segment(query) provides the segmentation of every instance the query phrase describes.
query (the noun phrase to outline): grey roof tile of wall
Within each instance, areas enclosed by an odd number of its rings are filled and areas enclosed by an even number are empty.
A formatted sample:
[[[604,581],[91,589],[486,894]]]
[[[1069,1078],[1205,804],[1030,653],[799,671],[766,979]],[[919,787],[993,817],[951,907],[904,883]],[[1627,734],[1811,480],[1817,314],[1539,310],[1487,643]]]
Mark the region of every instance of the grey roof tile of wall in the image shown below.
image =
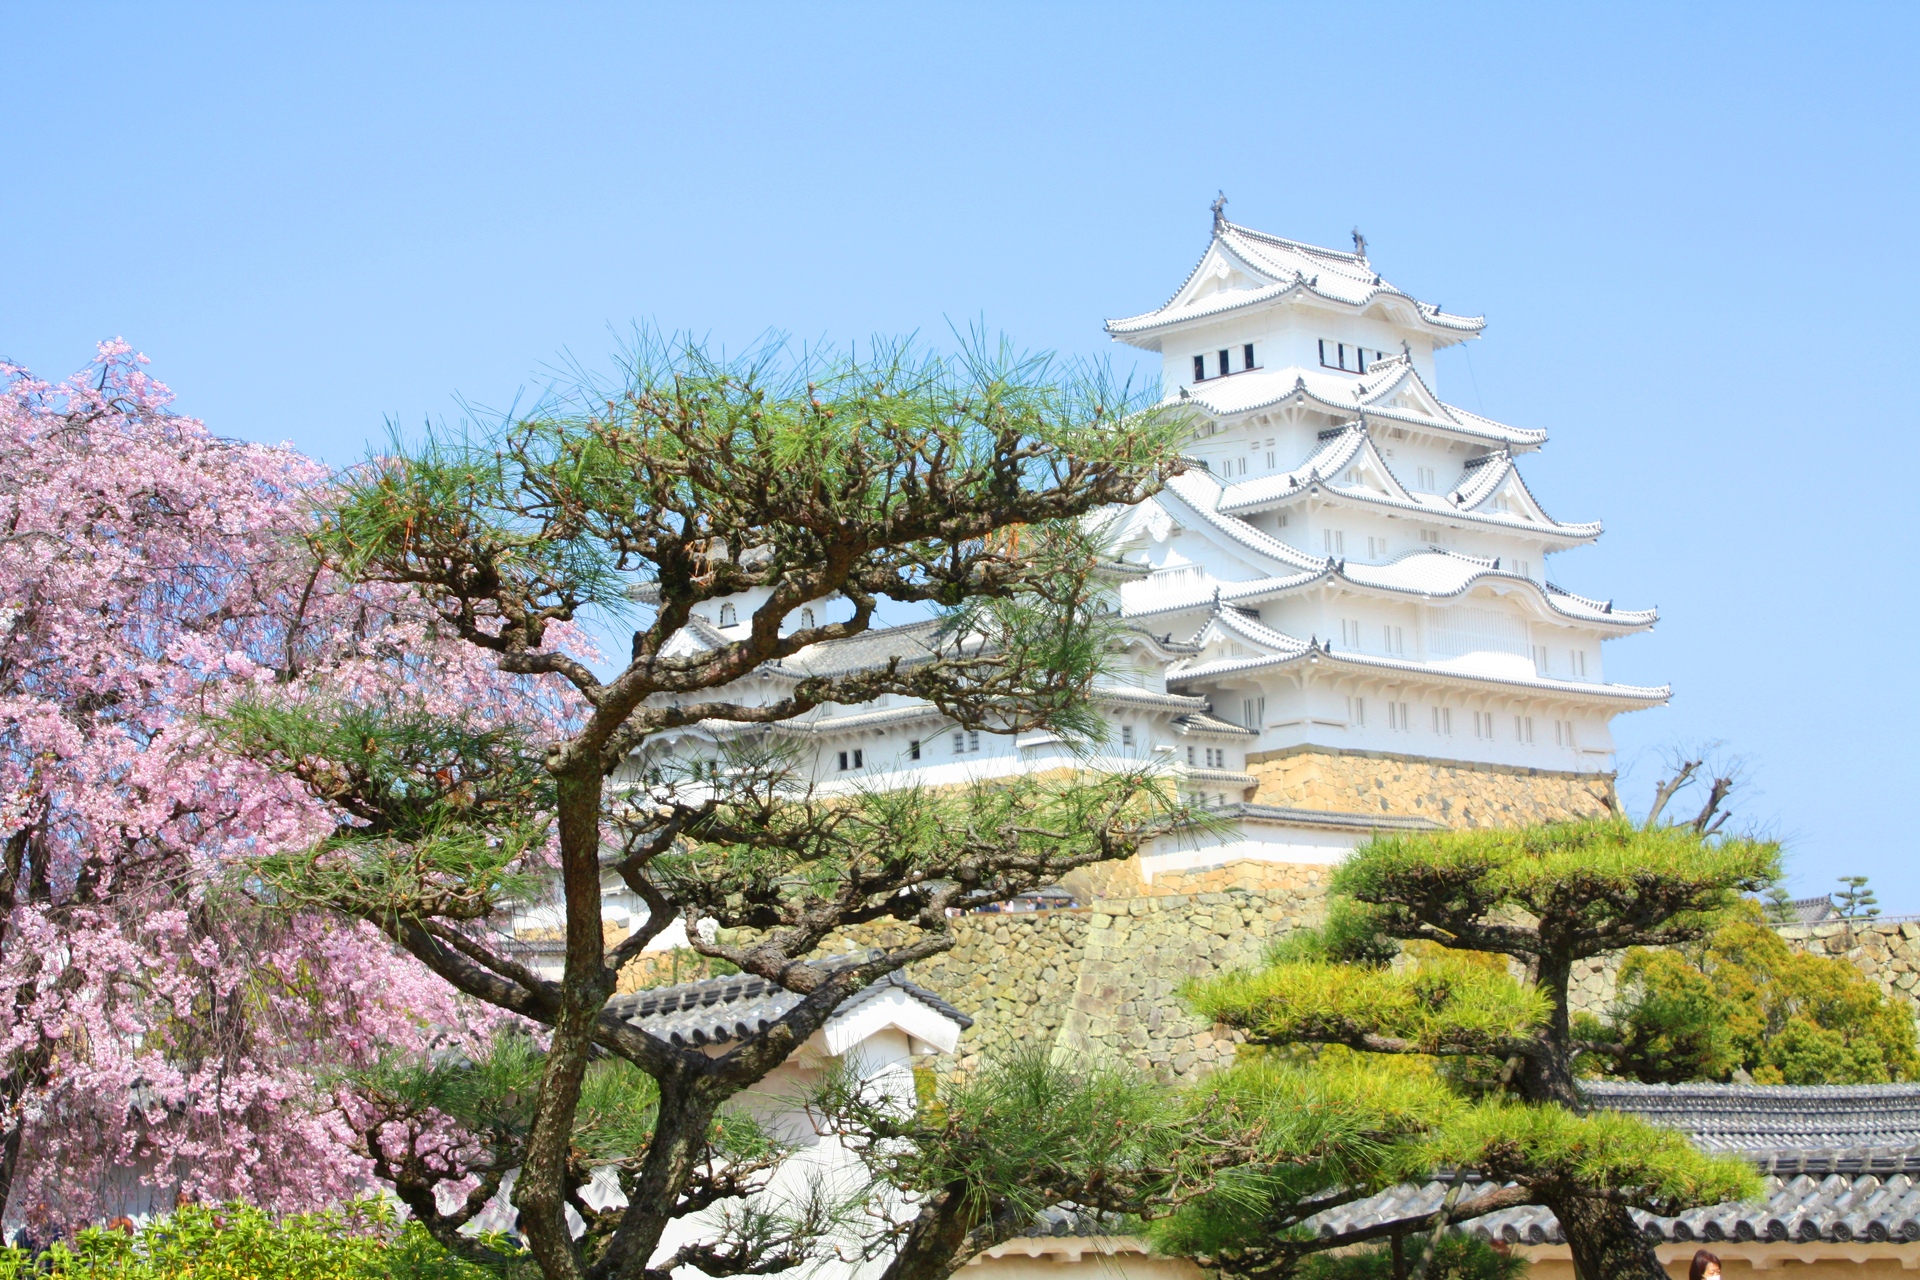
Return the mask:
[[[616,996],[608,1006],[630,1024],[676,1044],[700,1046],[733,1042],[765,1029],[801,1002],[802,996],[754,975],[733,975]],[[889,989],[895,987],[966,1028],[973,1021],[953,1005],[895,971],[884,976],[847,998],[835,1012],[842,1015]],[[829,965],[840,968],[851,961],[839,960]]]

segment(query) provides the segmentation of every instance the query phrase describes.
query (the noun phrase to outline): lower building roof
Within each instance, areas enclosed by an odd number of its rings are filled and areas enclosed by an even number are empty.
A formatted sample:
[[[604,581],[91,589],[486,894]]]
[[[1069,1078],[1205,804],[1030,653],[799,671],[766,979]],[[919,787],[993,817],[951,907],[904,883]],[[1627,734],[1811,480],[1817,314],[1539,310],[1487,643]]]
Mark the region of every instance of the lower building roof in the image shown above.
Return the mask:
[[[1639,1115],[1652,1123],[1685,1131],[1697,1148],[1751,1159],[1766,1175],[1762,1200],[1703,1207],[1668,1217],[1633,1210],[1635,1221],[1650,1238],[1662,1241],[1920,1241],[1920,1083],[1853,1086],[1657,1085],[1590,1081],[1582,1087],[1592,1105]],[[1421,1186],[1403,1185],[1320,1214],[1310,1224],[1328,1236],[1393,1219],[1433,1214],[1439,1207],[1451,1180],[1437,1179]],[[1564,1244],[1555,1214],[1541,1206],[1528,1206],[1489,1214],[1460,1225],[1460,1230],[1514,1244]],[[1462,1198],[1494,1186],[1468,1177]]]
[[[740,974],[619,995],[607,1007],[630,1024],[676,1044],[698,1046],[730,1043],[765,1029],[800,1003],[804,997],[758,976]],[[973,1021],[953,1005],[894,970],[848,997],[834,1012],[840,1017],[890,989],[897,989],[966,1029]],[[841,967],[852,961],[839,960],[824,967]]]

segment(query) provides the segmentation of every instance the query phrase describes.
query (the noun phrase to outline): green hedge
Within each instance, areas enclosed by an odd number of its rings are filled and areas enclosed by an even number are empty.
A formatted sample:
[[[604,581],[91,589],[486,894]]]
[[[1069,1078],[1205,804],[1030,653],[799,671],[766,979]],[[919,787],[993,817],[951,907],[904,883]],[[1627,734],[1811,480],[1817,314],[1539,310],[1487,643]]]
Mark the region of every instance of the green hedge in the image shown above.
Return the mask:
[[[247,1205],[187,1206],[132,1235],[99,1229],[83,1230],[76,1244],[59,1244],[34,1263],[20,1249],[0,1249],[0,1280],[20,1280],[32,1276],[68,1277],[72,1280],[329,1280],[497,1280],[533,1272],[507,1252],[499,1268],[481,1268],[451,1255],[415,1224],[400,1225],[387,1202],[367,1200],[322,1213],[277,1217]]]

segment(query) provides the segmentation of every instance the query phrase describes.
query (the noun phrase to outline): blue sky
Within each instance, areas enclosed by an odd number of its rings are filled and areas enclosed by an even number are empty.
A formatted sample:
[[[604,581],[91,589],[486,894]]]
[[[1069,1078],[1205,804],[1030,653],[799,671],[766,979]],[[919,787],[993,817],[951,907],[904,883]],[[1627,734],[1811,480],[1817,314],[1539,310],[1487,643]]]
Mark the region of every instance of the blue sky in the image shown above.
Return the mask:
[[[1911,6],[1252,6],[1199,6],[166,6],[12,5],[0,108],[11,174],[0,207],[0,354],[53,376],[84,364],[96,339],[123,334],[213,429],[352,462],[385,427],[511,400],[567,354],[597,363],[636,319],[740,347],[770,329],[835,341],[985,322],[1028,345],[1148,367],[1104,338],[1099,322],[1161,303],[1203,249],[1214,191],[1245,224],[1337,246],[1359,225],[1383,274],[1423,298],[1491,319],[1484,340],[1442,356],[1442,394],[1490,416],[1555,433],[1526,473],[1556,517],[1608,521],[1601,544],[1556,558],[1554,576],[1569,589],[1662,608],[1658,630],[1608,646],[1611,678],[1675,685],[1673,706],[1616,721],[1626,793],[1642,803],[1667,747],[1719,738],[1750,764],[1738,814],[1786,838],[1796,890],[1822,892],[1842,873],[1870,874],[1889,911],[1920,912],[1911,798],[1920,725],[1911,533],[1916,466],[1917,9]]]

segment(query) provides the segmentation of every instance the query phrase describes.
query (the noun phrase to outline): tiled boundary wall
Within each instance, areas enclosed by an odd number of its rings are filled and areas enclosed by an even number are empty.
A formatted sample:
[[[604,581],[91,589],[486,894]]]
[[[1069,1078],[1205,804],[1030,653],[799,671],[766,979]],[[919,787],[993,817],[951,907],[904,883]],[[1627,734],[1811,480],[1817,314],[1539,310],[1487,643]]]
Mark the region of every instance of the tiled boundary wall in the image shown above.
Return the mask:
[[[1168,1079],[1190,1080],[1233,1056],[1235,1039],[1188,1013],[1177,992],[1186,979],[1257,963],[1273,938],[1320,919],[1328,867],[1244,862],[1186,876],[1162,876],[1149,888],[1135,877],[1113,877],[1126,895],[1097,898],[1085,907],[1047,912],[972,915],[956,920],[957,946],[910,968],[908,976],[951,1001],[975,1020],[957,1056],[936,1064],[943,1073],[962,1072],[1019,1044],[1039,1044],[1128,1061]],[[1844,957],[1920,1013],[1920,922],[1892,921],[1782,929],[1795,946]],[[1600,1011],[1614,999],[1611,964],[1592,966],[1576,978],[1576,1007]],[[883,942],[889,926],[861,929],[835,941],[827,950],[847,950]]]

